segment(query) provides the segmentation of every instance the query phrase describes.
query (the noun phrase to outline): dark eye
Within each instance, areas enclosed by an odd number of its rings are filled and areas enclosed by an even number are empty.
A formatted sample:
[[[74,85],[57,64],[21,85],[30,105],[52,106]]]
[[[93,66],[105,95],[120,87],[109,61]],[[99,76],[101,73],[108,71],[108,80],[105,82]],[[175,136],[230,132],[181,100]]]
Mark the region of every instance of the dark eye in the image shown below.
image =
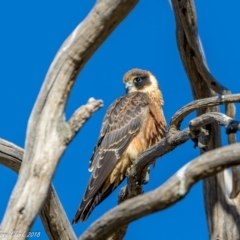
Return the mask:
[[[136,77],[134,80],[135,83],[138,83],[142,81],[142,78],[140,77]]]

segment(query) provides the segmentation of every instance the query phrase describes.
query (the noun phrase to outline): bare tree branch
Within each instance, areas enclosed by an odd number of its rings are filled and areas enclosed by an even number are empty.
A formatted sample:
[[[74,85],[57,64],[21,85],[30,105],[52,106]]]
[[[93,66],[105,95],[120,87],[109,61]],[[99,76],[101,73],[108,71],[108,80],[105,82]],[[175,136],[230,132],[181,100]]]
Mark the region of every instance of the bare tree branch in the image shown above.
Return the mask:
[[[6,234],[14,231],[27,232],[42,207],[41,216],[44,224],[50,218],[51,224],[45,226],[50,236],[60,239],[76,239],[74,234],[53,188],[50,184],[58,163],[68,144],[93,112],[102,106],[102,101],[90,99],[87,104],[76,111],[67,123],[64,112],[67,100],[78,73],[94,52],[137,3],[137,0],[118,0],[114,1],[106,0],[99,0],[84,21],[78,26],[61,47],[49,70],[29,120],[26,141],[26,149],[19,177],[9,202],[1,227]],[[128,181],[128,185],[122,193],[122,201],[142,193],[141,183],[148,166],[158,157],[172,150],[189,139],[201,137],[209,150],[221,146],[219,127],[214,122],[227,126],[227,134],[239,130],[239,122],[233,120],[235,116],[235,108],[232,102],[239,101],[239,95],[227,95],[232,93],[217,81],[211,74],[207,66],[199,41],[194,3],[190,0],[172,0],[177,26],[177,39],[179,49],[184,66],[189,77],[193,93],[195,99],[210,97],[214,96],[218,93],[224,95],[218,98],[196,101],[188,105],[173,117],[169,132],[163,140],[143,153],[131,169]],[[110,239],[120,239],[124,236],[128,223],[145,215],[164,209],[184,197],[192,185],[200,179],[212,176],[226,168],[240,163],[240,155],[239,144],[232,144],[231,146],[211,151],[192,161],[181,169],[161,187],[149,193],[124,202],[97,221],[80,239],[104,239],[114,232]],[[240,221],[239,208],[236,203],[227,197],[223,188],[224,181],[222,172],[218,175],[204,181],[205,199],[211,236],[223,238],[223,231],[216,235],[216,229],[226,229],[226,223],[223,216],[227,213],[233,217],[230,224],[233,231],[227,236],[230,240],[237,228],[236,223]],[[9,155],[8,161],[0,151],[0,161],[17,171],[21,162],[17,163],[22,152],[15,147],[16,154]],[[179,132],[180,123],[187,114],[197,108],[199,117],[191,121],[189,128]],[[239,191],[239,172],[233,167],[233,188],[232,197],[237,198]],[[229,117],[223,114],[217,113],[218,108],[214,106],[227,102],[226,111]],[[229,143],[237,142],[235,136],[229,135]],[[206,127],[211,134],[207,135],[202,126]],[[54,213],[57,204],[60,212]],[[63,238],[60,231],[67,231]],[[10,233],[6,239],[13,239]],[[25,239],[25,235],[18,238]],[[220,220],[216,221],[216,215]]]
[[[76,237],[69,222],[60,202],[52,185],[50,189],[48,186],[46,194],[46,202],[42,210],[40,215],[43,222],[46,230],[49,236],[53,239],[76,239]],[[97,101],[93,99],[90,99],[87,104],[78,109],[69,122],[71,133],[69,136],[68,141],[72,141],[71,140],[79,129],[88,118],[98,109],[102,106],[102,101]],[[11,164],[15,163],[14,169],[18,172],[20,166],[15,164],[22,164],[14,158],[15,161]],[[3,228],[3,232],[5,232],[7,237],[10,238],[15,237],[11,234],[11,231],[7,231]],[[14,145],[9,143],[6,145],[5,141],[5,145],[13,149]],[[29,197],[28,193],[25,194],[26,202]],[[3,161],[7,166],[9,163],[9,161]],[[26,237],[23,233],[20,237],[24,238]],[[23,231],[17,230],[20,232],[29,232],[21,230]],[[51,190],[48,195],[48,189]],[[36,186],[39,185],[35,185],[35,190],[37,190]],[[66,233],[62,234],[63,231],[66,231]],[[16,145],[14,149],[17,149]],[[35,174],[39,174],[36,171]],[[21,212],[20,214],[20,220],[21,218]],[[76,121],[79,120],[79,123]],[[21,157],[21,154],[18,156]]]
[[[142,180],[145,176],[147,168],[153,161],[162,156],[184,142],[191,138],[198,138],[203,132],[199,130],[201,127],[211,123],[216,122],[227,127],[227,133],[236,132],[239,128],[238,122],[230,118],[223,114],[217,112],[205,114],[191,121],[189,125],[190,132],[184,130],[181,134],[187,133],[183,139],[177,142],[179,132],[175,133],[180,129],[180,124],[186,116],[190,113],[195,110],[218,105],[231,102],[240,102],[240,94],[236,94],[234,95],[229,95],[218,97],[207,98],[193,101],[182,108],[173,116],[170,125],[166,138],[161,141],[147,150],[139,157],[134,165],[130,174],[128,177],[128,185],[122,188],[120,193],[119,202],[122,202],[130,198],[137,196],[143,192],[142,187]],[[124,227],[118,229],[118,234],[114,234],[108,240],[117,239],[122,239],[125,234],[127,229],[127,225],[122,226]]]
[[[90,98],[88,101],[88,103],[86,105],[82,106],[74,112],[73,116],[70,118],[69,122],[69,126],[72,133],[70,139],[68,140],[71,140],[79,130],[89,117],[97,110],[101,107],[103,106],[103,102],[100,100],[96,101],[94,98]]]
[[[73,240],[77,238],[66,215],[64,210],[56,193],[52,184],[50,187],[49,193],[41,211],[40,214],[44,227],[48,235],[49,239],[53,240],[57,239],[62,240]],[[0,139],[0,164],[1,164],[9,168],[18,173],[22,162],[24,150],[21,148],[13,144],[2,139]]]
[[[223,170],[224,169],[234,165],[240,164],[240,144],[238,143],[210,151],[191,161],[183,167],[165,183],[155,190],[128,200],[119,205],[105,214],[90,227],[79,239],[82,240],[91,240],[89,239],[99,240],[106,239],[109,235],[113,233],[115,229],[127,224],[139,218],[166,208],[183,198],[194,184],[200,180],[213,175]]]
[[[240,122],[233,119],[222,113],[216,112],[210,112],[197,117],[190,121],[189,126],[190,132],[193,137],[198,137],[199,130],[200,128],[209,124],[215,121],[216,122],[220,125],[226,127],[226,134],[235,133],[240,130]]]
[[[181,144],[192,138],[197,138],[202,135],[206,135],[206,132],[202,128],[202,127],[211,123],[216,122],[221,125],[226,127],[227,133],[234,132],[240,130],[240,122],[234,120],[230,118],[224,114],[217,112],[211,112],[202,115],[190,121],[189,127],[181,132],[177,132],[173,134],[172,132],[168,132],[165,138],[141,154],[132,167],[130,173],[128,177],[128,185],[122,188],[120,194],[119,198],[121,203],[142,193],[142,187],[141,187],[143,175],[145,174],[145,170],[147,166],[148,166],[159,157],[174,149]],[[116,232],[107,239],[109,240],[122,239],[126,232],[127,224],[123,224]],[[205,106],[205,102],[203,100],[202,104]],[[133,211],[132,214],[136,214]],[[181,112],[184,114],[184,111]]]
[[[48,235],[49,239],[53,239],[53,240],[57,239],[68,240],[73,240],[77,239],[77,238],[70,223],[61,203],[58,197],[54,187],[52,183],[47,197],[40,212],[40,217],[43,223],[45,229]]]
[[[74,239],[74,235],[75,236],[62,208],[60,203],[56,195],[53,186],[49,195],[44,205],[40,214],[43,221],[45,227],[49,235],[50,239]],[[12,169],[17,172],[19,170],[23,154],[23,150],[16,146],[1,139],[0,144],[0,162],[4,165]],[[232,119],[223,114],[219,113],[209,113],[201,116],[190,121],[190,125],[191,131],[198,129],[212,121],[216,120],[222,125],[228,126],[232,121]],[[120,228],[110,239],[121,239],[121,237],[125,232]],[[188,135],[188,139],[190,139],[191,135],[189,131],[185,131]],[[237,127],[239,131],[239,122],[237,125],[233,126],[233,128]],[[166,150],[167,148],[163,146],[162,150]],[[204,107],[205,105],[204,100],[202,103]],[[148,160],[148,155],[144,158]],[[184,110],[180,112],[184,114]],[[158,150],[155,152],[159,154]],[[162,153],[160,156],[165,155]],[[175,143],[175,140],[171,141]]]
[[[55,58],[49,70],[29,120],[26,141],[24,158],[19,177],[11,197],[1,226],[4,232],[8,233],[14,231],[27,232],[30,228],[43,203],[47,196],[51,180],[60,158],[65,150],[68,143],[74,135],[69,124],[65,122],[64,111],[69,94],[77,76],[80,70],[95,51],[113,30],[126,16],[135,5],[138,0],[128,0],[130,1],[118,0],[114,1],[108,0],[99,0],[84,21],[78,26],[64,43]],[[25,239],[22,235],[19,239]]]
[[[239,166],[233,166],[232,169],[232,188],[231,195],[230,193],[231,198],[236,198],[240,191],[240,181]],[[228,116],[234,119],[235,119],[236,115],[236,109],[234,104],[226,104],[225,107],[225,111],[227,115]],[[236,135],[234,134],[229,134],[228,137],[228,143],[231,144],[235,143],[237,142]],[[225,184],[226,182],[226,177],[225,179]],[[226,176],[226,175],[227,174],[223,175]],[[226,169],[225,171],[227,171]]]
[[[201,50],[197,29],[197,25],[195,7],[192,0],[172,0],[172,4],[176,22],[176,31],[178,47],[185,70],[188,76],[194,98],[199,99],[215,96],[216,92],[222,94],[230,94],[229,90],[217,82],[210,73]],[[238,224],[235,223],[240,222],[239,207],[234,201],[230,207],[228,197],[224,190],[225,188],[224,177],[223,173],[220,173],[208,179],[205,179],[203,183],[204,187],[204,196],[206,212],[208,223],[210,238],[213,239],[235,239],[239,234]],[[221,138],[218,126],[216,124],[212,124],[207,127],[210,133],[209,136],[203,138],[201,141],[210,150],[221,146]],[[198,110],[198,115],[211,111],[218,112],[217,106],[204,109]],[[231,105],[231,107],[227,113],[230,117],[234,115],[235,107]],[[231,229],[231,231],[224,231],[224,229]]]
[[[232,94],[229,90],[218,82],[211,74],[207,66],[199,41],[199,37],[197,29],[197,24],[196,13],[195,9],[194,2],[190,0],[179,0],[181,1],[172,0],[172,4],[174,11],[177,23],[181,28],[185,35],[187,41],[190,48],[191,59],[194,63],[199,73],[203,78],[204,81],[208,84],[209,88],[213,90],[217,93],[224,95],[225,94]]]
[[[207,98],[196,100],[188,104],[183,107],[173,115],[173,116],[170,123],[170,129],[173,128],[179,130],[180,126],[181,123],[186,116],[192,112],[196,110],[198,110],[204,108],[215,106],[228,103],[236,103],[240,102],[240,94],[234,94],[230,95],[225,95],[218,97],[219,96]]]
[[[217,122],[217,123],[226,127],[228,133],[230,133],[228,129],[232,129],[230,131],[236,132],[236,131],[240,130],[240,125],[239,121],[235,121],[224,114],[216,112],[211,112],[202,115],[190,121],[189,128],[184,129],[183,131],[174,133],[168,132],[165,138],[142,153],[136,161],[133,166],[130,172],[129,179],[129,184],[132,185],[140,184],[142,176],[141,175],[142,171],[154,161],[158,158],[162,156],[171,151],[188,140],[202,136],[206,136],[206,132],[201,128],[213,122]]]
[[[193,1],[181,1],[177,7],[177,1],[174,1],[175,10],[175,14],[179,13],[176,19],[179,23],[183,29],[187,41],[190,46],[190,51],[191,58],[194,62],[199,73],[203,78],[203,79],[208,85],[212,89],[216,92],[220,94],[231,94],[231,92],[225,87],[220,84],[210,73],[206,63],[204,55],[202,51],[197,30],[196,21],[196,15],[194,6]],[[236,196],[240,190],[240,179],[238,171],[238,167],[233,167],[233,188],[232,197]],[[226,104],[226,114],[230,117],[234,119],[236,115],[236,112],[234,104]],[[236,142],[236,135],[232,134],[228,136],[228,140],[229,144]]]
[[[22,162],[23,156],[23,149],[7,141],[0,138],[0,164],[1,164],[11,169],[17,173],[18,173]]]

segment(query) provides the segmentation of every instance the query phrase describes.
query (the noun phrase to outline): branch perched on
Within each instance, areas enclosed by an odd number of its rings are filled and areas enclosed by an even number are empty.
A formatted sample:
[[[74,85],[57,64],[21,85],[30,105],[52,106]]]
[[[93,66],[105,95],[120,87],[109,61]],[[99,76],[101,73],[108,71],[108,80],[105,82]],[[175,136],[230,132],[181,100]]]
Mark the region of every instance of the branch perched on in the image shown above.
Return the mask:
[[[240,130],[240,122],[236,121],[221,113],[215,112],[211,112],[202,115],[190,121],[189,128],[185,129],[181,132],[177,131],[175,133],[171,132],[168,132],[165,138],[141,154],[132,167],[128,179],[128,186],[123,187],[120,194],[121,202],[120,206],[125,203],[124,201],[142,193],[141,186],[142,174],[145,174],[144,170],[148,166],[155,160],[190,139],[196,138],[206,134],[202,127],[214,122],[226,127],[226,129],[230,129],[235,132]],[[122,208],[115,207],[116,211],[112,210],[97,221],[85,234],[80,237],[80,239],[95,239],[95,234],[93,238],[88,238],[95,231],[101,231],[97,228],[102,228],[102,226],[110,224],[112,228],[105,229],[103,230],[102,237],[96,239],[103,239],[113,233],[112,229],[114,228],[115,220],[118,225],[118,232],[116,232],[108,239],[114,239],[115,235],[124,236],[127,225],[129,223],[135,219],[156,211],[155,209],[161,210],[181,199],[181,196],[185,195],[187,191],[185,186],[181,186],[179,190],[174,193],[174,190],[170,195],[166,192],[165,202],[160,209],[154,205],[154,198],[152,195],[148,200],[148,211],[143,211],[140,216],[138,211],[134,208],[127,209],[129,206],[137,203],[138,207],[142,208],[146,206],[143,199],[147,199],[149,194],[144,194],[139,205],[137,202],[139,200],[138,196],[128,205],[124,205],[124,213]],[[219,168],[220,165],[229,166],[227,157],[225,159],[225,163],[223,159],[218,166],[217,164],[213,172],[207,173],[210,177],[224,168]],[[126,222],[124,216],[125,212],[129,212],[128,216],[130,220]],[[209,168],[205,168],[200,178],[206,177],[204,172]],[[215,159],[209,159],[210,166]],[[186,179],[186,181],[192,182],[192,178]],[[179,198],[176,197],[179,192],[181,193]],[[202,103],[203,107],[205,106],[204,100]],[[198,175],[201,172],[198,168]],[[116,213],[115,218],[111,217]],[[196,108],[201,108],[198,104]],[[185,111],[180,111],[184,114],[185,114]],[[184,182],[186,177],[183,176]],[[235,147],[239,147],[239,143]],[[185,169],[187,165],[181,169]],[[210,154],[209,157],[214,156]],[[207,157],[203,159],[206,161]],[[239,164],[240,159],[239,157],[238,162]],[[205,100],[209,102],[209,99]],[[219,152],[222,149],[218,149]],[[168,182],[171,182],[171,178]],[[172,195],[176,193],[176,196]]]
[[[198,137],[207,135],[205,131],[201,128],[213,122],[216,122],[223,126],[225,126],[228,133],[228,129],[231,129],[231,131],[236,131],[240,130],[239,126],[239,122],[234,120],[230,118],[224,114],[216,112],[211,112],[202,115],[190,121],[189,127],[180,132],[179,131],[174,133],[170,132],[167,133],[166,137],[156,144],[141,154],[134,164],[130,172],[129,179],[129,185],[134,185],[127,189],[134,189],[135,184],[137,188],[142,178],[141,174],[146,167],[150,165],[153,161],[171,151],[183,143],[190,139],[198,138]]]
[[[231,95],[224,95],[220,97],[217,96],[213,97],[196,100],[186,105],[176,112],[172,118],[170,124],[170,132],[174,127],[174,129],[179,130],[181,122],[182,122],[185,117],[193,111],[209,107],[216,106],[223,104],[232,103],[236,103],[240,102],[240,94],[233,94]]]
[[[153,191],[136,197],[132,199],[127,200],[105,214],[90,227],[78,240],[88,240],[92,239],[97,240],[101,240],[106,239],[109,235],[113,233],[115,229],[125,225],[141,217],[166,208],[183,198],[188,192],[193,184],[204,178],[211,176],[231,166],[240,164],[240,143],[221,148],[210,151],[198,157],[187,164],[183,167],[165,183],[161,186]]]
[[[135,163],[128,177],[128,185],[122,188],[120,193],[119,202],[122,202],[128,199],[136,196],[142,193],[142,180],[145,175],[147,168],[153,161],[167,153],[175,149],[176,147],[190,139],[196,140],[202,135],[206,135],[206,131],[200,128],[213,122],[217,122],[221,125],[226,126],[227,130],[226,131],[228,135],[231,131],[235,131],[239,130],[238,125],[239,122],[235,121],[223,114],[219,113],[210,113],[202,115],[197,118],[192,120],[189,125],[189,129],[186,129],[181,132],[179,132],[180,125],[184,118],[190,113],[196,110],[208,107],[227,103],[240,102],[240,94],[235,94],[233,95],[229,95],[218,97],[214,97],[196,100],[186,105],[174,114],[170,123],[169,130],[165,138],[161,140],[161,141],[145,151],[138,159]],[[125,235],[126,230],[127,226],[123,226],[118,233],[119,239]],[[112,236],[110,239],[114,239]],[[114,236],[117,234],[115,232]]]

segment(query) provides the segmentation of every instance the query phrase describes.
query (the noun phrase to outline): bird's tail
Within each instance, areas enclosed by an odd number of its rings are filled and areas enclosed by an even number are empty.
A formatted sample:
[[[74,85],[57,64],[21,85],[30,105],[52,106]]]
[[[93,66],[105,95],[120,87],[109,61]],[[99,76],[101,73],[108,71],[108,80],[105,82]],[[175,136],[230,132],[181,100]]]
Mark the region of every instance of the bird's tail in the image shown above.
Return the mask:
[[[89,199],[86,201],[82,200],[82,201],[77,211],[73,220],[72,219],[72,224],[75,224],[82,220],[82,222],[86,221],[89,216],[96,206],[98,205],[114,191],[116,187],[112,183],[103,193],[101,189],[93,198]],[[122,179],[119,184],[123,181]]]
[[[84,222],[89,216],[93,210],[99,203],[100,198],[101,198],[98,193],[96,196],[87,201],[82,201],[82,202],[79,207],[72,222],[72,224],[75,224],[79,222],[80,221]]]

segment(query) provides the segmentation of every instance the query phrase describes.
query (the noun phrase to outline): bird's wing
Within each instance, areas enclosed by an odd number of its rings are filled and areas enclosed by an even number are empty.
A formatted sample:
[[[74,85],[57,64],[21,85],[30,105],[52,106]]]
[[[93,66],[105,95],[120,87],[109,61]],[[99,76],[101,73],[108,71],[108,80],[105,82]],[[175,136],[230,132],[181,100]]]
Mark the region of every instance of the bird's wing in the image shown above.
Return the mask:
[[[105,116],[99,138],[92,157],[90,161],[90,169],[92,173],[88,186],[78,212],[75,217],[74,222],[78,222],[77,218],[81,220],[81,214],[85,208],[89,207],[89,204],[92,205],[92,200],[101,189],[102,185],[116,165],[116,164],[127,147],[140,130],[142,125],[142,121],[147,113],[149,112],[148,104],[150,100],[147,94],[140,92],[135,92],[123,96],[116,100],[109,108]],[[103,196],[98,199],[95,203],[95,207],[101,201]]]

